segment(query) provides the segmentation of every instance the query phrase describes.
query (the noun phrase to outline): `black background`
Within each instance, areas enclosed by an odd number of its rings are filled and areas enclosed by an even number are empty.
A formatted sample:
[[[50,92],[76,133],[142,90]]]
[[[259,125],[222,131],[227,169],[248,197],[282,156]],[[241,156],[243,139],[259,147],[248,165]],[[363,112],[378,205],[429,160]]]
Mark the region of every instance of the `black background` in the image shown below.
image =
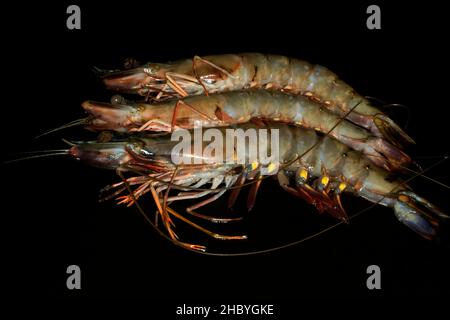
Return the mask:
[[[327,66],[363,95],[369,95],[390,103],[402,103],[410,109],[411,117],[407,130],[418,144],[410,151],[426,169],[440,158],[423,158],[448,154],[448,56],[445,11],[428,3],[420,5],[407,2],[396,5],[381,2],[382,30],[366,29],[367,3],[341,5],[279,2],[271,4],[235,2],[123,2],[119,4],[78,2],[81,8],[82,30],[66,30],[67,2],[55,4],[18,5],[3,12],[5,50],[4,70],[10,67],[2,112],[3,149],[9,158],[17,152],[66,147],[59,139],[96,138],[77,128],[36,140],[32,138],[48,129],[84,116],[79,104],[86,99],[108,101],[112,93],[105,90],[91,71],[91,67],[120,68],[127,56],[143,61],[162,62],[199,55],[247,52],[260,52],[286,55]],[[397,221],[389,208],[376,207],[351,221],[302,244],[268,254],[239,257],[210,257],[184,251],[157,235],[135,209],[97,202],[98,191],[104,186],[118,180],[114,173],[87,167],[70,159],[58,157],[2,165],[4,230],[7,258],[4,262],[11,270],[12,287],[16,294],[73,298],[88,297],[145,297],[155,308],[160,300],[169,300],[174,303],[277,302],[308,297],[345,299],[402,296],[431,295],[448,296],[449,290],[448,236],[439,244],[424,241]],[[336,222],[328,217],[319,217],[313,208],[283,192],[273,180],[263,184],[254,210],[241,227],[231,227],[223,232],[246,232],[252,239],[242,244],[216,243],[179,225],[180,233],[208,242],[214,251],[252,250],[268,248],[300,239]],[[448,189],[418,177],[411,184],[417,192],[449,212]],[[67,265],[78,264],[82,271],[82,291],[68,291],[65,285]],[[366,289],[366,267],[372,264],[380,265],[382,272],[382,290],[372,291]],[[347,195],[343,202],[352,215],[370,204],[365,201]],[[448,162],[429,170],[428,175],[449,184]],[[393,117],[403,126],[408,113],[393,108]],[[223,200],[211,208],[216,212],[225,208]],[[154,208],[148,200],[144,205],[152,213]],[[242,210],[243,196],[236,210]]]

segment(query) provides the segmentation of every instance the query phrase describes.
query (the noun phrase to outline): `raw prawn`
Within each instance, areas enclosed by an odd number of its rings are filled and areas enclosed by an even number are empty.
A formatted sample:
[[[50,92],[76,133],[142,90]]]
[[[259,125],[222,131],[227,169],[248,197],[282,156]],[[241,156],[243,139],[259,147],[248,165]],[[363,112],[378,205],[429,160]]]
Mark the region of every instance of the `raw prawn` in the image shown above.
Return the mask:
[[[389,172],[372,164],[362,153],[353,150],[335,139],[312,130],[280,124],[270,124],[269,131],[277,128],[279,136],[279,167],[271,163],[264,165],[258,160],[241,164],[224,161],[205,164],[175,164],[172,160],[172,152],[177,141],[171,141],[170,135],[156,136],[145,133],[135,133],[130,137],[122,138],[106,143],[89,142],[75,145],[69,151],[70,155],[90,165],[123,171],[127,171],[137,174],[107,189],[116,191],[108,198],[115,197],[122,203],[132,204],[140,197],[147,193],[151,193],[168,233],[174,242],[185,247],[198,250],[205,250],[203,246],[181,243],[173,230],[174,223],[171,217],[177,218],[218,239],[244,239],[246,236],[225,236],[214,233],[194,223],[169,207],[175,201],[200,198],[210,195],[210,197],[187,209],[187,213],[216,222],[226,222],[231,219],[221,219],[199,214],[193,211],[221,197],[229,187],[234,187],[229,199],[232,205],[245,181],[254,179],[248,200],[248,206],[252,207],[259,187],[262,169],[279,168],[278,172],[272,169],[271,174],[276,175],[282,188],[314,205],[320,212],[326,212],[347,222],[347,215],[341,204],[340,196],[345,192],[364,198],[374,203],[392,208],[398,220],[426,239],[437,238],[440,220],[450,217],[423,198],[417,195],[401,180],[392,178]],[[193,151],[188,157],[205,157],[206,142],[203,142],[200,156]],[[245,131],[249,128],[257,130],[262,128],[251,124],[237,126]],[[137,186],[130,195],[118,196],[132,186]],[[175,195],[168,195],[170,190],[179,189],[179,193]],[[208,184],[210,188],[200,188]],[[268,154],[274,150],[267,150]]]
[[[267,120],[281,122],[314,129],[323,133],[328,133],[333,137],[354,149],[362,152],[377,165],[390,170],[400,170],[411,162],[409,156],[399,149],[382,138],[374,136],[366,130],[317,105],[317,103],[303,96],[295,96],[263,90],[247,90],[188,97],[180,100],[172,100],[151,104],[141,103],[115,104],[87,101],[81,105],[91,116],[86,120],[88,129],[97,131],[110,130],[122,132],[139,131],[165,131],[169,132],[179,128],[191,129],[197,127],[222,127],[254,121],[259,122]]]
[[[349,120],[371,131],[375,136],[383,137],[393,144],[401,144],[414,142],[399,126],[380,110],[370,104],[369,100],[360,95],[328,69],[319,65],[314,65],[304,61],[277,55],[270,55],[255,53],[244,53],[206,56],[166,63],[150,63],[124,71],[103,71],[103,81],[107,88],[123,92],[143,95],[156,100],[173,97],[185,97],[189,95],[195,95],[255,88],[262,88],[303,95],[321,103],[324,107],[341,116],[345,115],[358,103],[358,107],[346,116]]]

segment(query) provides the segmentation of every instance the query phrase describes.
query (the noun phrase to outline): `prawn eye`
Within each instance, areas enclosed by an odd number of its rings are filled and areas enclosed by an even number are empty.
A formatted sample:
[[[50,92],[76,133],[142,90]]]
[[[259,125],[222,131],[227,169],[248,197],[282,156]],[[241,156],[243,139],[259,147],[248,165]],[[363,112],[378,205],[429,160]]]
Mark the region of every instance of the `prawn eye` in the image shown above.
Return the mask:
[[[154,156],[155,154],[155,153],[151,151],[144,148],[141,148],[140,151],[140,155],[146,157],[146,158],[150,158]]]
[[[217,79],[213,78],[206,78],[201,80],[206,83],[211,85],[216,83],[217,81]]]
[[[144,69],[144,73],[148,74],[149,75],[153,75],[154,71],[153,68],[149,67],[145,67]]]
[[[126,103],[125,98],[120,95],[115,95],[111,97],[111,104],[116,105],[121,105]]]
[[[150,76],[156,76],[157,72],[158,74],[159,69],[157,65],[148,65],[143,68],[144,73],[145,73]]]

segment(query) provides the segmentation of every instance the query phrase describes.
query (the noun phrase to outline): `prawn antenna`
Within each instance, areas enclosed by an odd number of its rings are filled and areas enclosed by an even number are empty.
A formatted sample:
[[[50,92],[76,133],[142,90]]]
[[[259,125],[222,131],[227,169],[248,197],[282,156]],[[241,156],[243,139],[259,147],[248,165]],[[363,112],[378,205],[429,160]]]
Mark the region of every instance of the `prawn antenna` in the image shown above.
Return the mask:
[[[69,155],[69,149],[57,149],[53,150],[49,150],[35,151],[18,153],[21,154],[30,154],[28,155],[23,157],[5,161],[1,163],[4,164],[8,164],[21,161],[40,158],[57,156],[62,155]]]
[[[450,186],[447,185],[429,176],[424,174],[425,170],[422,169],[420,165],[415,162],[414,163],[415,167],[419,170],[415,170],[408,167],[407,166],[399,165],[400,168],[405,170],[406,171],[411,174],[414,174],[414,177],[419,177],[419,176],[430,181],[447,189],[450,189]],[[444,155],[442,156],[436,156],[431,158],[438,158],[442,160],[443,161],[448,160],[449,156]],[[430,158],[428,157],[421,157],[424,158]]]
[[[62,138],[61,140],[65,143],[72,147],[75,146],[77,146],[77,144],[66,139]]]
[[[78,119],[65,124],[59,127],[52,129],[41,134],[35,137],[34,139],[37,139],[44,136],[61,130],[72,127],[77,126],[84,125],[88,123],[91,118],[91,116],[88,117],[79,119]]]
[[[439,181],[424,174],[425,172],[425,170],[419,169],[421,170],[417,171],[411,169],[407,167],[401,166],[404,169],[411,173],[415,174],[415,176],[413,177],[419,176],[424,178],[443,187],[447,189],[450,189],[450,186],[447,185]],[[449,156],[442,156],[440,157],[442,162],[448,160]]]

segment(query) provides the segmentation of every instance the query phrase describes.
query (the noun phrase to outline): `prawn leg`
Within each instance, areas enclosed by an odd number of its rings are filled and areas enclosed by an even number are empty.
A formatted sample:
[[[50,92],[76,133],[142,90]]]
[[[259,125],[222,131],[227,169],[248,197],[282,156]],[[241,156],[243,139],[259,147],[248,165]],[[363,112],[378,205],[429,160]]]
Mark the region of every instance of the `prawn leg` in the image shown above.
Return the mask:
[[[182,97],[185,97],[189,95],[176,81],[174,78],[176,77],[176,75],[172,73],[168,72],[165,74],[167,81],[167,83],[169,86],[171,88],[176,92]]]
[[[167,188],[163,200],[163,205],[161,206],[160,198],[153,186],[150,186],[151,193],[156,204],[160,214],[163,218],[163,222],[170,236],[174,241],[178,241],[179,238],[176,234],[171,228],[175,226],[169,215],[171,215],[195,228],[200,231],[216,239],[225,240],[234,240],[245,239],[248,237],[245,235],[241,235],[231,236],[219,234],[202,227],[181,215],[167,205],[168,193],[171,188]],[[172,176],[171,184],[176,174],[175,170]],[[213,200],[209,201],[212,202]]]
[[[331,198],[324,190],[318,191],[306,183],[303,182],[299,183],[297,181],[295,188],[290,185],[289,179],[283,171],[278,172],[278,179],[281,187],[290,193],[304,200],[308,203],[314,206],[318,211],[320,213],[326,212],[335,217],[345,222],[348,222],[348,217],[340,203],[340,198]]]
[[[241,220],[243,217],[233,218],[220,218],[212,217],[208,215],[201,214],[193,211],[208,204],[216,200],[222,196],[228,189],[227,189],[232,182],[236,180],[236,178],[232,179],[228,181],[223,189],[216,194],[209,198],[187,208],[186,212],[196,217],[215,223],[227,223],[233,221]],[[176,196],[168,198],[169,202],[184,200],[201,198],[213,192],[216,187],[217,186],[212,185],[211,190],[200,191],[194,192],[183,192]],[[199,187],[208,181],[201,181],[193,187]]]
[[[198,82],[202,87],[206,96],[210,95],[206,87],[201,78],[198,74],[197,67],[198,62],[201,62],[219,71],[229,77],[235,79],[236,77],[226,70],[210,61],[200,57],[201,56],[195,56],[193,57],[192,62],[192,66],[194,75]]]
[[[186,223],[200,231],[216,239],[223,240],[238,240],[247,239],[247,235],[241,235],[231,236],[219,234],[211,231],[198,225],[181,215],[171,208],[167,206],[167,211],[172,215],[182,221]]]
[[[206,114],[198,110],[193,106],[187,103],[182,100],[178,100],[175,105],[173,112],[170,126],[163,121],[155,119],[151,119],[149,120],[138,128],[132,128],[128,131],[139,131],[137,132],[143,131],[152,130],[155,126],[161,130],[171,132],[173,132],[176,127],[177,129],[177,114],[181,106],[184,106],[188,108],[193,111],[201,117],[209,121],[215,122],[218,121],[210,117]]]
[[[191,249],[191,250],[205,252],[207,247],[200,245],[192,244],[179,241],[179,239],[175,232],[171,228],[170,224],[174,225],[172,221],[167,214],[166,218],[163,222],[169,234],[170,239],[177,245],[181,247]],[[130,194],[137,206],[141,214],[151,223],[147,216],[140,206],[137,203],[136,199],[134,199],[133,193],[129,187],[128,183],[121,171],[121,169],[123,170],[125,169],[119,167],[116,172],[123,182],[127,188]],[[163,215],[163,211],[159,199],[158,195],[155,190],[153,186],[150,186],[151,192],[159,213]],[[156,227],[156,224],[152,225]],[[166,222],[169,221],[169,223]]]
[[[234,188],[231,193],[228,202],[228,207],[229,209],[233,207],[242,188],[242,186],[244,183],[246,179],[246,174],[244,171],[239,177],[235,185],[233,186]]]
[[[257,177],[250,189],[247,200],[247,211],[251,211],[253,208],[256,201],[256,196],[262,182],[262,179],[258,177]]]
[[[172,226],[175,227],[175,225],[169,216],[170,214],[187,223],[194,227],[198,227],[207,231],[209,231],[199,226],[178,214],[178,213],[169,207],[162,208],[159,197],[157,193],[153,187],[151,187],[152,195],[156,205],[160,214],[163,218],[163,223],[172,241],[178,245],[182,247],[204,252],[206,251],[206,247],[201,245],[193,244],[180,241],[178,235],[172,230]],[[166,222],[169,221],[169,223]]]
[[[192,215],[200,218],[205,219],[211,222],[218,223],[229,223],[227,222],[242,220],[242,217],[234,218],[218,218],[205,215],[193,211],[208,204],[216,200],[222,196],[227,190],[228,189],[223,189],[223,190],[209,198],[194,205],[187,208],[186,211],[187,212]]]
[[[178,100],[174,108],[174,109],[172,117],[171,125],[172,129],[171,130],[172,132],[176,124],[177,115],[178,109],[179,111],[180,106],[184,106],[188,108],[196,113],[205,119],[211,121],[215,121],[215,119],[213,119],[206,114],[198,110],[194,107],[187,103],[182,100]]]

